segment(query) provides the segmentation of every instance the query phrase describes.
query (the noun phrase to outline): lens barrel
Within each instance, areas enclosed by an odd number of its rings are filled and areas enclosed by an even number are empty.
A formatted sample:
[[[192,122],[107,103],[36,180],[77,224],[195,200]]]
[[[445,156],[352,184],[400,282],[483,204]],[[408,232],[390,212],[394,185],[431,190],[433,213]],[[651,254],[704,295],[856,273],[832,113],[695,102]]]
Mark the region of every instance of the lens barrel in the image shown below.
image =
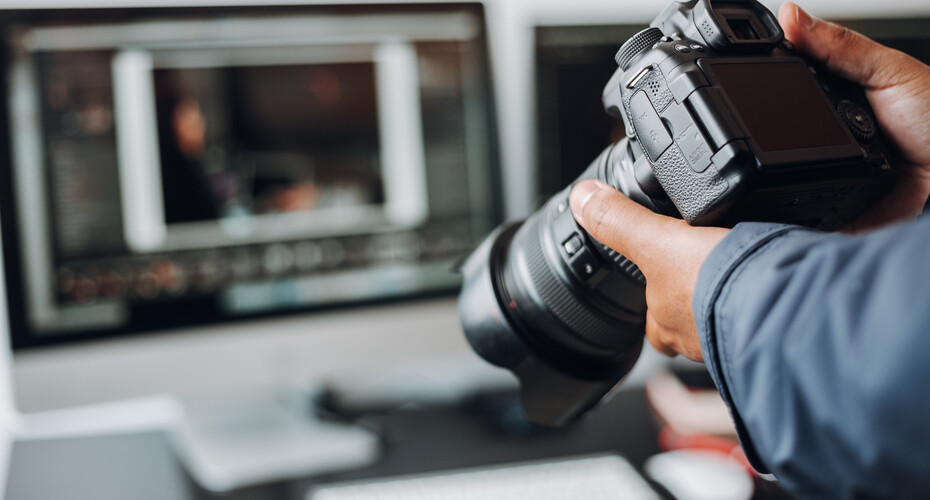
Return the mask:
[[[574,183],[547,201],[543,207],[523,222],[504,225],[491,234],[469,257],[463,266],[464,284],[459,302],[460,314],[466,336],[476,352],[490,362],[512,370],[520,380],[524,408],[530,421],[547,425],[560,425],[572,420],[593,406],[627,374],[640,354],[643,342],[645,322],[645,280],[636,266],[621,255],[590,237],[576,222],[569,208],[569,195]],[[650,196],[645,194],[635,172],[636,159],[628,141],[624,139],[605,150],[576,181],[598,179],[608,183],[635,199],[650,202]]]

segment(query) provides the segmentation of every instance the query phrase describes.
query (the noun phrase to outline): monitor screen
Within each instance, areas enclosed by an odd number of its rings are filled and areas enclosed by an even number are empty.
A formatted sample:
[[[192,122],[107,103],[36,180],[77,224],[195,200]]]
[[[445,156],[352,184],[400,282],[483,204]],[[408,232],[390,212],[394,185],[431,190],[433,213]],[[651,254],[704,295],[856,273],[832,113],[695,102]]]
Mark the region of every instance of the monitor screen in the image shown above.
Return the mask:
[[[372,62],[205,68],[164,68],[153,71],[159,154],[159,171],[162,181],[164,219],[166,226],[192,222],[253,218],[282,213],[301,213],[306,219],[317,215],[310,212],[329,212],[331,216],[339,216],[335,210],[362,207],[382,208],[385,200],[377,121],[375,68]]]
[[[10,12],[1,25],[6,121],[0,178],[6,267],[15,348],[250,317],[450,292],[459,286],[452,264],[499,222],[495,132],[482,7],[475,3],[408,6],[326,6],[56,10]]]

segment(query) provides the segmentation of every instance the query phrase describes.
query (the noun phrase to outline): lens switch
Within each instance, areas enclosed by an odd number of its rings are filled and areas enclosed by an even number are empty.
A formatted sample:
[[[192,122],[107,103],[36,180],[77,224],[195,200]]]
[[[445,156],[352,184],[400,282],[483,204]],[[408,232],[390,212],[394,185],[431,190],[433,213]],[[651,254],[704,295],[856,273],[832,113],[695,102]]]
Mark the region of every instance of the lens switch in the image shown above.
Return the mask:
[[[581,238],[578,234],[574,234],[563,243],[563,247],[568,255],[571,256],[578,252],[583,246],[583,242]]]

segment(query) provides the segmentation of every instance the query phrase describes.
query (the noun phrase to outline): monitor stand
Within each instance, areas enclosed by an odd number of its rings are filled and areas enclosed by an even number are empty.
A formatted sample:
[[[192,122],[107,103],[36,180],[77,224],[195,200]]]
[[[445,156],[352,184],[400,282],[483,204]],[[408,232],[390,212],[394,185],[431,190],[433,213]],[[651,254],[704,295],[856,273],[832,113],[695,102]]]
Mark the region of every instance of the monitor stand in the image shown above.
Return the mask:
[[[266,393],[257,393],[247,396],[238,393],[228,398],[217,397],[182,401],[184,414],[172,432],[172,440],[179,457],[195,480],[206,490],[221,492],[252,485],[358,468],[371,464],[380,456],[379,439],[375,434],[358,426],[321,420],[315,417],[309,406],[296,402],[293,394],[282,397]]]

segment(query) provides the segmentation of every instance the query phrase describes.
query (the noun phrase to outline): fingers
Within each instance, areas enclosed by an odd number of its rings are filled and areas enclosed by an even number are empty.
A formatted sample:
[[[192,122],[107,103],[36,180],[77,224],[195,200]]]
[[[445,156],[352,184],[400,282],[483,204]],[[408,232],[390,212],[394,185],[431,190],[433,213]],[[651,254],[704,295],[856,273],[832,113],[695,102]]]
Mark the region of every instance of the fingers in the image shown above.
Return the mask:
[[[591,236],[637,263],[640,267],[647,266],[660,252],[658,251],[675,231],[676,227],[680,221],[655,213],[631,200],[615,189],[600,181],[584,181],[575,186],[571,192],[570,201],[572,212],[576,219]]]
[[[900,62],[906,66],[913,64],[909,57],[900,52],[881,45],[858,33],[842,26],[822,20],[812,16],[792,2],[786,2],[779,10],[778,18],[787,38],[803,53],[826,64],[830,70],[869,89],[878,89],[892,86],[902,81],[907,76],[901,74]]]

